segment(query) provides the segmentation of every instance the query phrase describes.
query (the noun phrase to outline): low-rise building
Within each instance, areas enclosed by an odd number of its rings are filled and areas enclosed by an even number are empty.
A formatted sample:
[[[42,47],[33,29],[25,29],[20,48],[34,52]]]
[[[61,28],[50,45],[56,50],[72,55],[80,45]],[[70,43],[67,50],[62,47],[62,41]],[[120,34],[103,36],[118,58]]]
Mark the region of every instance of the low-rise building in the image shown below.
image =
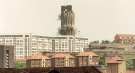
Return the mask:
[[[114,42],[124,44],[135,44],[135,35],[133,34],[116,34],[114,38]]]
[[[98,65],[99,61],[99,56],[93,52],[91,51],[87,52],[82,52],[77,55],[78,66],[93,66],[91,65],[95,66],[93,65]]]
[[[44,52],[40,53],[33,54],[32,56],[28,57],[27,61],[26,62],[28,68],[33,67],[73,67],[88,66],[98,66],[99,64],[99,56],[93,52],[92,51],[90,52],[82,52],[76,55],[75,54],[67,53],[51,53],[49,54]]]
[[[118,55],[125,58],[126,62],[127,67],[126,65],[126,67],[129,68],[133,68],[134,65],[135,67],[134,63],[135,65],[135,60],[134,62],[135,58],[135,55],[134,57],[135,53],[134,45],[128,44],[115,43],[101,44],[103,43],[98,44],[100,43],[97,44],[97,43],[92,44],[94,43],[90,44],[90,48],[84,49],[84,51],[92,51],[98,54],[99,55],[101,56],[99,57],[104,57],[106,59],[115,55]],[[106,65],[106,61],[105,59],[105,63]]]
[[[107,61],[108,66],[107,69],[107,73],[126,73],[126,65],[125,60],[120,57],[116,56],[114,57],[113,57]]]
[[[52,56],[52,67],[75,67],[75,57],[69,54],[62,53],[58,53]]]
[[[37,53],[33,54],[32,56],[30,56],[26,62],[27,64],[27,68],[36,67],[51,67],[51,59],[45,55],[44,55],[41,53]]]

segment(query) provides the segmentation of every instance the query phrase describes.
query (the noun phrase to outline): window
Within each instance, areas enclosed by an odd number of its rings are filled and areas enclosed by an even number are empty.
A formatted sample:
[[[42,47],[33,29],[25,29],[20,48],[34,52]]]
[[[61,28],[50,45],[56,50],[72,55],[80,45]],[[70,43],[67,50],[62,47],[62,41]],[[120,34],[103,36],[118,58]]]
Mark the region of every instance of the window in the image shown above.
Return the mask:
[[[83,66],[86,66],[88,61],[88,57],[83,57]]]
[[[61,67],[64,66],[64,59],[55,59],[55,63],[57,67]]]
[[[55,42],[55,47],[58,48],[59,47],[58,42]]]
[[[9,50],[6,50],[6,66],[8,69],[9,65]]]
[[[20,54],[21,56],[24,55],[22,50],[20,50]]]

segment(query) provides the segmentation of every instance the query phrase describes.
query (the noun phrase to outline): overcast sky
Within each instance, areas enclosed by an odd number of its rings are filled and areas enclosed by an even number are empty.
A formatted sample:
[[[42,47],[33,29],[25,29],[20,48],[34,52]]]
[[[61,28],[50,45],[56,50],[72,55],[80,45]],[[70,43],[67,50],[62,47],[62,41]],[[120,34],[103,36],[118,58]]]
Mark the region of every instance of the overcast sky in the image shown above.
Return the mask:
[[[79,36],[88,37],[90,41],[93,40],[100,40],[104,39],[113,40],[113,37],[118,33],[126,33],[135,34],[135,0],[0,0],[0,32],[3,33],[31,33],[38,34],[40,33],[46,35],[44,36],[48,36],[57,35],[57,30],[60,26],[60,20],[58,20],[58,16],[60,13],[60,6],[63,5],[71,4],[73,6],[73,10],[75,14],[75,24],[78,32],[79,30],[80,32]]]

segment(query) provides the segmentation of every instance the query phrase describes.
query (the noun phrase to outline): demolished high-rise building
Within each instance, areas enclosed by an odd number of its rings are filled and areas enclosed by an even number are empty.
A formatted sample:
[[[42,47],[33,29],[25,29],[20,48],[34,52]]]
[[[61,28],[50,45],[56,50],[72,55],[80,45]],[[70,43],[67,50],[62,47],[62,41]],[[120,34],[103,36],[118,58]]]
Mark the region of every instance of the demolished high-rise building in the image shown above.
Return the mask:
[[[74,36],[75,34],[75,19],[74,21],[75,16],[74,12],[72,10],[72,6],[71,5],[67,5],[65,6],[61,6],[61,13],[60,17],[61,21],[61,28],[59,30],[59,34],[62,35],[70,35]]]

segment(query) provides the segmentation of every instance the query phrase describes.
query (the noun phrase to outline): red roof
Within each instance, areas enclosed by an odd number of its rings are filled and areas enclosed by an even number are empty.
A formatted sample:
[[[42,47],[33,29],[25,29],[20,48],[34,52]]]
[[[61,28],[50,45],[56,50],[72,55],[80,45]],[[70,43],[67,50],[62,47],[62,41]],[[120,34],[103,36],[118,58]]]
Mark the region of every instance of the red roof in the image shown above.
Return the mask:
[[[50,58],[46,56],[41,53],[37,53],[33,54],[26,59],[48,59]]]
[[[97,54],[91,51],[87,52],[82,52],[77,55],[78,56],[99,56]]]
[[[73,58],[75,57],[69,54],[59,53],[56,54],[51,57],[54,58]]]
[[[109,63],[122,63],[120,62],[124,59],[120,58],[122,57],[116,56],[114,57],[113,57],[106,62]]]
[[[112,60],[107,61],[107,63],[122,63],[116,60],[114,60],[110,59]]]

